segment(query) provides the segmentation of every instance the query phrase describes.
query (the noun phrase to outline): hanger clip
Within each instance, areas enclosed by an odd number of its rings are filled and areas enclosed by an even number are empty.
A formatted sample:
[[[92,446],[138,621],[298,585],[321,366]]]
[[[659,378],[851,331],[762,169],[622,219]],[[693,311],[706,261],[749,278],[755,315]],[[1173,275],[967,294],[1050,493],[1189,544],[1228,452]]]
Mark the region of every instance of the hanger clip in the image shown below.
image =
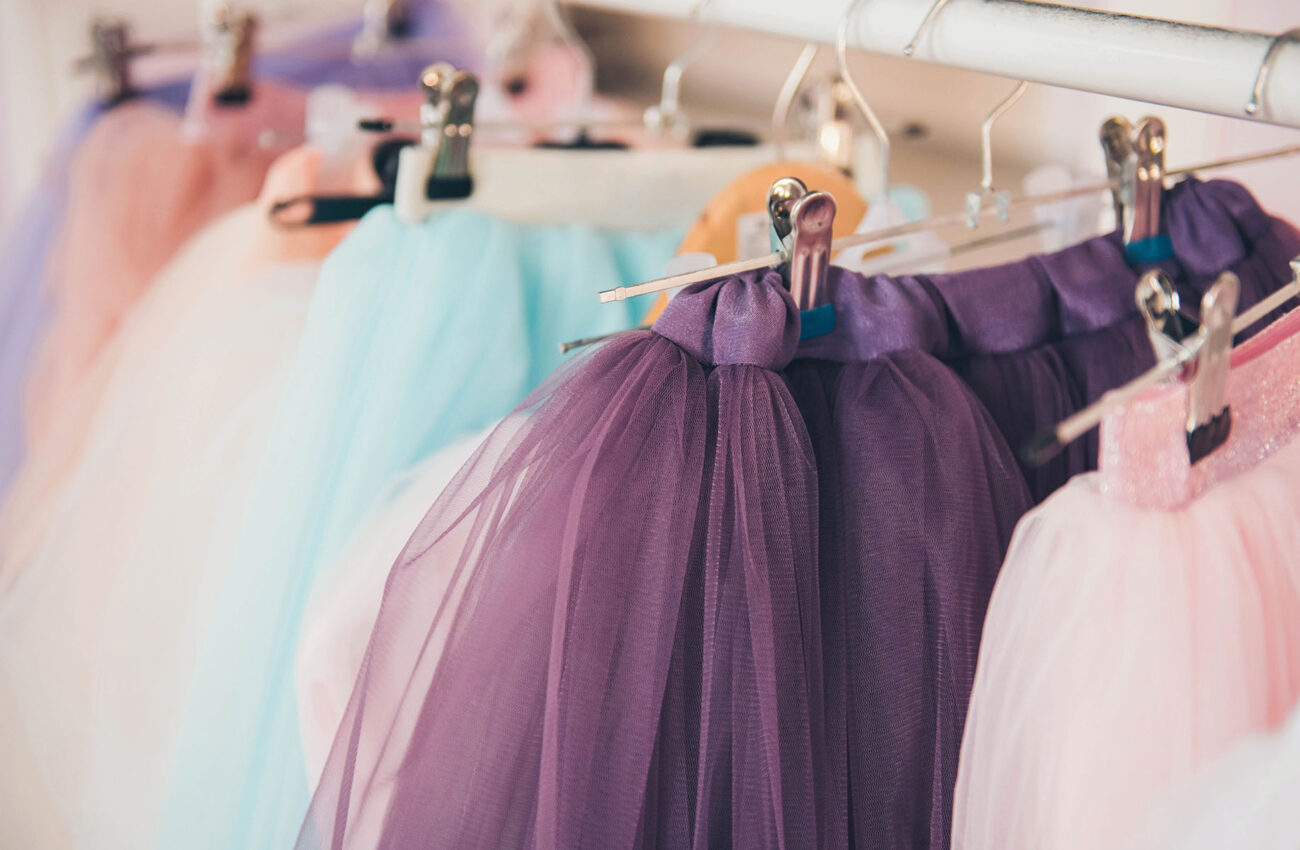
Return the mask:
[[[438,63],[423,70],[420,83],[426,99],[420,109],[421,143],[403,149],[400,154],[395,185],[394,202],[398,219],[410,223],[422,221],[428,216],[433,202],[467,198],[473,193],[473,183],[469,162],[469,150],[474,128],[474,111],[479,88],[478,80],[471,72],[458,70],[447,63]]]
[[[1240,281],[1232,272],[1224,272],[1202,299],[1201,325],[1198,332],[1201,342],[1191,369],[1187,426],[1187,444],[1191,464],[1197,463],[1225,442],[1231,432],[1231,413],[1227,400],[1227,382],[1231,356],[1233,334],[1232,327],[1239,297]]]
[[[76,71],[92,71],[94,76],[95,97],[102,104],[113,105],[130,97],[134,92],[130,71],[130,62],[135,56],[150,52],[147,47],[134,46],[131,42],[130,23],[122,18],[97,17],[92,20],[90,28],[91,52],[89,56],[80,59],[75,63]]]
[[[237,105],[246,103],[252,98],[251,70],[259,19],[253,12],[237,10],[223,2],[215,7],[205,29],[205,39],[214,100],[218,105]]]
[[[372,59],[394,40],[403,38],[410,34],[412,27],[408,0],[368,0],[363,7],[361,31],[353,43],[353,57],[360,59]]]
[[[1148,336],[1158,362],[1186,353],[1185,339],[1193,333],[1192,324],[1181,311],[1181,299],[1168,275],[1156,268],[1143,274],[1136,285],[1135,296],[1136,303],[1145,321]]]
[[[1123,117],[1117,116],[1109,119],[1101,126],[1100,139],[1105,156],[1117,221],[1121,228],[1126,252],[1133,262],[1157,262],[1173,255],[1167,236],[1160,235],[1160,220],[1165,174],[1166,125],[1158,117],[1146,117],[1135,127]]]
[[[836,205],[832,194],[821,191],[809,191],[804,183],[796,178],[788,177],[775,181],[768,192],[767,204],[770,220],[770,234],[775,247],[785,258],[783,269],[791,296],[801,311],[813,310],[825,304],[825,280],[829,263]]]

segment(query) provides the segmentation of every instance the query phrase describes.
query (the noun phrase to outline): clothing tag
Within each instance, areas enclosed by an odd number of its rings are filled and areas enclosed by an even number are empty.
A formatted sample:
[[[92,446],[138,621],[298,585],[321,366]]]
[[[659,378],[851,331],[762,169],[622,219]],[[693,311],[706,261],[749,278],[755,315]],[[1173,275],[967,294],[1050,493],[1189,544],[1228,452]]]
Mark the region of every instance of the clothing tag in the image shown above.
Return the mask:
[[[770,218],[766,211],[741,214],[736,221],[736,260],[745,260],[765,255],[773,251],[769,234],[770,226]]]

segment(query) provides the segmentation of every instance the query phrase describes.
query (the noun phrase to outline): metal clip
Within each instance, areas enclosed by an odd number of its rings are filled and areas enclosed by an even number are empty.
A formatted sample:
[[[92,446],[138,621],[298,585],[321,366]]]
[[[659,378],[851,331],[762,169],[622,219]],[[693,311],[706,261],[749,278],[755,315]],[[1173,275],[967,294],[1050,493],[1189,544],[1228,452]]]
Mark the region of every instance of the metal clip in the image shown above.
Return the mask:
[[[787,286],[798,308],[803,312],[821,306],[824,300],[824,282],[829,265],[834,217],[836,206],[833,196],[826,192],[810,190],[797,178],[790,177],[777,180],[769,190],[767,204],[771,225],[772,238],[786,259],[784,269]]]
[[[1232,326],[1239,297],[1240,281],[1232,272],[1224,272],[1202,299],[1201,311],[1200,344],[1192,369],[1187,426],[1187,444],[1191,464],[1197,463],[1225,442],[1231,432],[1231,412],[1227,402],[1227,384],[1233,337]]]
[[[425,68],[419,81],[426,100],[420,107],[421,144],[407,147],[400,152],[394,189],[394,205],[398,219],[408,223],[422,221],[428,215],[432,201],[466,198],[472,193],[473,184],[469,166],[468,153],[473,131],[474,110],[479,87],[477,78],[471,72],[459,71],[447,63],[438,63]]]
[[[457,71],[450,78],[444,90],[443,97],[446,107],[441,130],[442,134],[429,182],[428,196],[430,200],[444,200],[470,197],[473,188],[469,162],[469,151],[474,129],[474,112],[479,89],[478,77],[467,71]]]
[[[1101,126],[1100,139],[1106,159],[1108,176],[1114,187],[1112,191],[1117,223],[1121,226],[1125,245],[1129,246],[1160,236],[1160,212],[1165,173],[1166,126],[1158,117],[1145,117],[1135,128],[1125,118],[1116,116],[1109,119]],[[1159,259],[1153,256],[1137,259]]]
[[[361,31],[353,43],[353,57],[360,59],[371,59],[380,53],[384,47],[394,40],[409,35],[411,28],[409,0],[368,0],[363,7]]]
[[[205,30],[205,39],[212,82],[213,97],[218,104],[231,105],[246,103],[252,97],[251,73],[258,19],[253,12],[239,11],[224,3],[215,7]]]
[[[1161,270],[1150,270],[1142,275],[1136,286],[1135,293],[1136,303],[1145,321],[1148,336],[1158,362],[1184,353],[1186,349],[1183,340],[1192,332],[1186,318],[1181,312],[1180,296],[1174,288],[1171,279]]]
[[[95,97],[101,104],[112,105],[126,99],[134,93],[130,72],[130,59],[149,50],[134,47],[131,43],[129,22],[121,18],[96,17],[92,20],[90,28],[91,44],[91,55],[76,61],[77,71],[91,70],[94,74]]]

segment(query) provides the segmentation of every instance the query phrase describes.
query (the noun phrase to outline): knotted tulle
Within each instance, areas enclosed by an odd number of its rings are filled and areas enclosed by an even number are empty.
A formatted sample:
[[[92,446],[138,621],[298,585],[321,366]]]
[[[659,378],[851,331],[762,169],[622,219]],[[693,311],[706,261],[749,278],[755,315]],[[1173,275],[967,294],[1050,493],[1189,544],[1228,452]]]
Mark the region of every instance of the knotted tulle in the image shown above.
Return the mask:
[[[502,424],[439,499],[393,568],[358,684],[299,840],[299,847],[813,847],[824,823],[815,766],[823,745],[816,553],[817,495],[811,446],[788,391],[775,373],[746,363],[708,367],[658,332],[635,332],[608,343],[561,371]],[[783,338],[794,307],[782,292],[711,293],[703,286],[696,294],[765,305],[755,335]],[[712,289],[766,287],[767,283],[732,279]]]
[[[736,279],[745,283],[725,287],[704,283],[689,287],[675,296],[676,308],[665,312],[655,324],[655,331],[673,341],[705,365],[751,364],[766,369],[780,369],[790,362],[799,343],[800,319],[784,289],[783,277],[775,271],[741,276]]]

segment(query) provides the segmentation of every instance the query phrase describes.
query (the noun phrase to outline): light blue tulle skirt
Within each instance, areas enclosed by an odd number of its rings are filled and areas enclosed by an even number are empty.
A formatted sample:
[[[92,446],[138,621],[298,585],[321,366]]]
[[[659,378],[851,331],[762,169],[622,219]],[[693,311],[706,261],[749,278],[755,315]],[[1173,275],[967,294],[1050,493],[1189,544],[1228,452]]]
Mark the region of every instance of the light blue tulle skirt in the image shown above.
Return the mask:
[[[293,845],[311,794],[298,728],[294,665],[301,620],[314,579],[347,540],[392,477],[458,437],[485,428],[505,415],[561,361],[559,342],[629,328],[647,306],[634,300],[601,306],[597,290],[656,277],[674,252],[682,233],[617,234],[582,226],[536,226],[505,222],[466,208],[443,213],[420,225],[403,225],[388,206],[370,213],[323,265],[298,354],[263,458],[201,648],[156,846],[168,850],[279,850]]]

